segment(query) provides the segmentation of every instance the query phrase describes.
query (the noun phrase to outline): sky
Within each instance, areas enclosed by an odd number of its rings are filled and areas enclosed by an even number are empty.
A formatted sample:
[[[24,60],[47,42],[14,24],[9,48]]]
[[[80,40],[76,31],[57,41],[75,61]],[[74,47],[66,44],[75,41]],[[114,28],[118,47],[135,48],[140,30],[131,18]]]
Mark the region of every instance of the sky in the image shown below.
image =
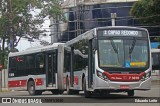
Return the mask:
[[[38,46],[40,45],[40,40],[34,40],[34,42],[33,42],[28,41],[28,39],[22,38],[21,39],[18,44],[16,48],[20,51],[23,51],[27,49],[28,48]],[[43,25],[42,29],[47,29],[45,30],[49,31],[47,34],[46,32],[47,36],[43,37],[41,35],[40,39],[43,40],[44,40],[50,43],[51,41],[51,36],[48,35],[50,35],[50,28],[49,30],[50,21],[48,17],[46,17],[44,23],[41,25]],[[35,10],[35,12],[30,12],[35,15],[37,15],[35,14],[41,11],[39,10]]]
[[[21,39],[18,44],[16,48],[20,51],[23,51],[27,49],[28,48],[38,46],[40,45],[40,41],[38,40],[34,40],[34,42],[31,42],[27,40],[29,39],[22,38]],[[51,36],[48,35],[50,35],[50,27],[49,29],[50,22],[49,18],[45,18],[45,23],[44,21],[42,29],[47,29],[45,30],[49,31],[47,34],[46,32],[47,36],[43,37],[40,37],[41,40],[44,40],[50,43],[51,41]],[[41,11],[38,9],[35,10],[30,12],[34,15],[36,15]],[[6,45],[7,47],[7,42]],[[63,0],[65,1],[67,0]]]
[[[18,44],[16,48],[20,51],[23,51],[27,49],[28,48],[38,46],[40,45],[40,40],[34,40],[34,42],[31,42],[24,38],[21,38],[21,39]],[[45,40],[46,41],[51,42],[51,36],[45,36],[47,37],[42,37],[41,40]]]

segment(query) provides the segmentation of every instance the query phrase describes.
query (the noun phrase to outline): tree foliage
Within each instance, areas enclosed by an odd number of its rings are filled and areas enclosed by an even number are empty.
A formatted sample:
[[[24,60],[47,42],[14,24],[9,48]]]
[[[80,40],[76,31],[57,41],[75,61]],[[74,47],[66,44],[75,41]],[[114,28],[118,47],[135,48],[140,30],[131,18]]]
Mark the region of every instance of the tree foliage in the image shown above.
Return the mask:
[[[39,39],[39,36],[47,31],[44,28],[43,30],[41,29],[42,25],[45,20],[46,17],[49,17],[55,19],[57,17],[61,18],[62,16],[62,10],[60,6],[60,4],[61,0],[0,0],[0,14],[1,12],[0,22],[0,61],[3,65],[4,61],[4,59],[3,59],[7,53],[8,49],[9,48],[5,48],[5,43],[9,43],[9,33],[11,25],[10,26],[9,20],[13,21],[12,22],[13,31],[12,34],[14,37],[14,47],[16,47],[19,41],[23,36],[27,35],[34,39]],[[9,12],[9,2],[11,5],[11,12]],[[16,39],[17,38],[19,39]]]
[[[140,0],[136,2],[135,2],[132,8],[131,9],[130,14],[135,17],[138,18],[142,19],[140,21],[140,22],[150,25],[159,25],[160,23],[160,0]]]
[[[154,40],[160,42],[160,37],[156,37],[155,39],[154,37]]]

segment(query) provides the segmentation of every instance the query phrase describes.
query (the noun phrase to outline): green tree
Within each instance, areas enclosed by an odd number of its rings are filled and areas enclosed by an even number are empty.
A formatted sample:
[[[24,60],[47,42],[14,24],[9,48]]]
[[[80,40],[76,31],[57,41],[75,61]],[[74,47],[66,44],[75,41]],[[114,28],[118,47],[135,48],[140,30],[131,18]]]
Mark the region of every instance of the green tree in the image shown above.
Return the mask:
[[[137,18],[138,21],[143,24],[148,25],[152,25],[152,26],[156,25],[160,25],[160,0],[140,0],[136,2],[135,2],[133,6],[130,11],[130,15],[134,16],[133,17]],[[160,42],[160,38],[156,37],[152,39],[152,38],[150,39],[158,42]]]
[[[153,39],[156,40],[154,41],[160,42],[160,36],[159,38],[157,37]]]
[[[160,0],[138,0],[140,1],[135,2],[133,6],[130,11],[130,14],[135,17],[140,19],[140,22],[145,24],[152,25],[159,25],[160,23]]]
[[[0,63],[4,64],[4,62],[7,56],[8,52],[8,48],[5,48],[5,43],[9,43],[10,38],[9,33],[11,25],[9,20],[13,21],[12,22],[12,26],[13,30],[12,34],[14,37],[14,47],[16,47],[21,38],[25,35],[29,35],[31,39],[39,39],[40,34],[44,34],[46,32],[45,28],[44,30],[40,29],[42,27],[42,23],[44,22],[46,17],[50,17],[50,18],[56,19],[58,16],[60,20],[62,16],[62,9],[60,8],[60,4],[61,0],[0,0],[0,11],[1,15],[0,20],[0,38],[1,42],[0,49]],[[12,11],[10,13],[9,10],[9,2],[11,5],[11,7],[10,7]],[[39,10],[39,12],[38,12],[34,10]],[[35,13],[37,14],[32,14]],[[19,39],[16,39],[17,38]]]

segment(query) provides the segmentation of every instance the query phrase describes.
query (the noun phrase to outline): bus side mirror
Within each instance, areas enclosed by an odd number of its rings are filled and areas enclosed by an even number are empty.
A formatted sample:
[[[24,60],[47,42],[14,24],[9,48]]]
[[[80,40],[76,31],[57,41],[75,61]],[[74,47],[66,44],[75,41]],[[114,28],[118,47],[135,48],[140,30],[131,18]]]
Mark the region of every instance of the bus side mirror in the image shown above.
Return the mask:
[[[92,50],[95,55],[95,51],[97,50],[97,39],[94,38],[92,41]]]
[[[92,41],[92,50],[96,50],[97,48],[97,39],[94,38]]]

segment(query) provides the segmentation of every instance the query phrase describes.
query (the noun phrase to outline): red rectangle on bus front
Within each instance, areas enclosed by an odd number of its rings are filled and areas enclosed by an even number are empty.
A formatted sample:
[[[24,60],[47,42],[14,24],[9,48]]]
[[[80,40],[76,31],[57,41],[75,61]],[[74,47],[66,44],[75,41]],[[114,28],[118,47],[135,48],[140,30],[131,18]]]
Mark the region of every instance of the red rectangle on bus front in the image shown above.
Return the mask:
[[[138,75],[123,75],[121,74],[117,75],[115,74],[114,76],[114,74],[110,76],[110,80],[113,80],[118,81],[116,80],[121,81],[138,81],[140,79]]]
[[[16,80],[12,81],[8,81],[8,87],[25,87],[27,84],[27,80]]]
[[[78,85],[78,76],[74,76],[74,84],[77,85]]]
[[[38,78],[34,81],[36,81],[36,86],[40,86],[44,83],[43,82],[42,78]]]
[[[143,72],[139,74],[115,74],[117,73],[111,74],[107,72],[104,72],[104,74],[110,79],[108,80],[115,81],[127,81],[125,82],[134,81],[139,81],[145,73]]]
[[[120,85],[120,89],[129,89],[129,85]]]

